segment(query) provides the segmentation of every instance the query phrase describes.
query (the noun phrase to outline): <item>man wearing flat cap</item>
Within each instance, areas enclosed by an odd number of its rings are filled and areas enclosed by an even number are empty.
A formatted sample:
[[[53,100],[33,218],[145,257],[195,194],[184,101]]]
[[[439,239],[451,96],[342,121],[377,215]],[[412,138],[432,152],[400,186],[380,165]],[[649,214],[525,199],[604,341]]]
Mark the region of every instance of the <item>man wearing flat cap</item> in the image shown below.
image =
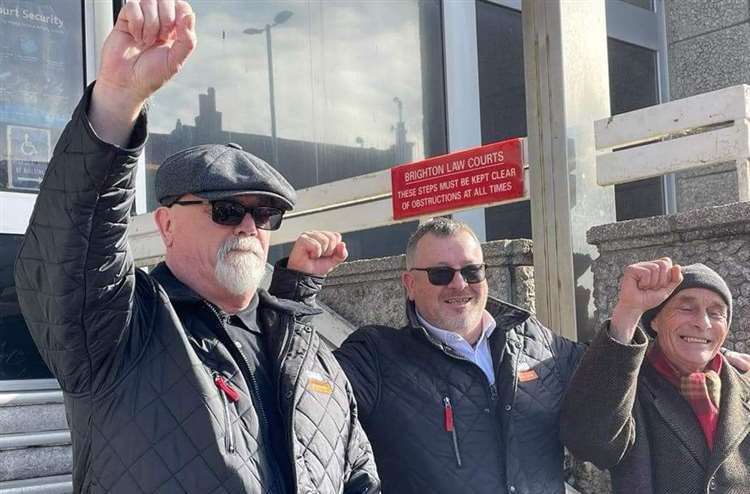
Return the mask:
[[[147,135],[144,101],[177,73],[195,47],[194,13],[183,0],[126,2],[104,46],[97,82],[89,87],[60,140],[48,169],[16,265],[16,283],[22,311],[41,354],[62,387],[72,438],[74,465],[73,480],[75,492],[154,493],[379,493],[379,484],[369,444],[359,423],[351,386],[329,350],[320,341],[309,319],[321,311],[312,304],[324,275],[348,255],[338,233],[310,232],[298,238],[287,261],[277,265],[269,291],[258,289],[268,253],[270,232],[280,227],[284,213],[293,207],[296,193],[287,181],[268,164],[233,144],[194,146],[167,159],[156,174],[156,192],[160,205],[154,216],[166,249],[166,260],[148,274],[135,268],[126,237],[134,190],[134,169]]]
[[[628,265],[621,281],[618,301],[612,314],[585,354],[571,382],[563,408],[561,427],[564,441],[575,456],[611,471],[615,493],[693,494],[715,492],[750,493],[750,380],[727,363],[719,351],[729,331],[732,315],[732,295],[725,281],[713,270],[701,263],[679,267],[668,258]],[[655,338],[650,344],[648,336]]]

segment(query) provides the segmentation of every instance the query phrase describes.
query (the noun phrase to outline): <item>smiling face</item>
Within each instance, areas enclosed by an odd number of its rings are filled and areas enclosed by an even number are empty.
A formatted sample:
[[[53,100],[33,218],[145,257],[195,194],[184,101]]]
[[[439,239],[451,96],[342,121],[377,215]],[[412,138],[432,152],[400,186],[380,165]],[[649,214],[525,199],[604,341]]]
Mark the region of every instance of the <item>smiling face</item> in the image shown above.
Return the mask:
[[[403,272],[402,279],[409,299],[414,301],[419,314],[431,324],[441,329],[452,331],[464,335],[475,329],[480,325],[488,294],[487,280],[473,284],[467,284],[459,272],[455,273],[449,285],[437,286],[430,283],[426,271],[412,271]],[[464,230],[459,230],[456,234],[445,237],[426,234],[419,241],[414,252],[412,268],[425,268],[443,266],[459,269],[469,265],[483,264],[483,256],[480,244],[471,234]]]
[[[686,374],[703,370],[719,351],[728,333],[728,308],[722,297],[714,291],[702,288],[692,288],[682,290],[672,297],[651,322],[651,326],[657,334],[657,343],[664,354],[681,373]]]

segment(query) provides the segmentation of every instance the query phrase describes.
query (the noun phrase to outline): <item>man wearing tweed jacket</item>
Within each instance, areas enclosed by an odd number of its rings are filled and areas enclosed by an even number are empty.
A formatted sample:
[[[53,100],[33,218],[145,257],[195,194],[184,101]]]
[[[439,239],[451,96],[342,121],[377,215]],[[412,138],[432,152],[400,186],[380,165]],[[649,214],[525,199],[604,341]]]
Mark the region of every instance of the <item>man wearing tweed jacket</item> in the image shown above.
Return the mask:
[[[586,353],[571,382],[564,405],[561,426],[564,441],[575,456],[611,470],[614,490],[619,493],[749,493],[750,486],[750,381],[727,364],[719,351],[728,333],[732,312],[732,296],[725,282],[716,272],[701,264],[679,267],[668,258],[628,265],[621,282],[618,301],[612,315]],[[650,346],[646,333],[656,337]]]

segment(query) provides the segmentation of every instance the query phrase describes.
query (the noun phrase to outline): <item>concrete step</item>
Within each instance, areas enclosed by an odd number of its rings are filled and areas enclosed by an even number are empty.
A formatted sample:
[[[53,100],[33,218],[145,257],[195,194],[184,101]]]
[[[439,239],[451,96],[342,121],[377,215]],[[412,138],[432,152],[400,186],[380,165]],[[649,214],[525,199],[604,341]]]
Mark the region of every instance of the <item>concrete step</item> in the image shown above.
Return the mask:
[[[27,447],[0,451],[0,483],[10,481],[71,474],[73,465],[72,458],[72,447],[68,445]]]
[[[73,492],[72,479],[72,475],[60,475],[30,479],[0,482],[0,494],[68,494]]]

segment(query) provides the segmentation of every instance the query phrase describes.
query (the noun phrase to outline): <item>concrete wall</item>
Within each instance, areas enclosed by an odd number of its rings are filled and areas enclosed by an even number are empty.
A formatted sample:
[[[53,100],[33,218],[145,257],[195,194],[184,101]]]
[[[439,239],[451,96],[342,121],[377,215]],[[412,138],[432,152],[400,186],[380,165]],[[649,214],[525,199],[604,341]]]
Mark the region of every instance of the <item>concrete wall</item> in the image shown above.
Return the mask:
[[[319,299],[340,315],[356,326],[367,324],[382,324],[399,327],[405,323],[405,295],[399,278],[404,268],[405,255],[390,257],[344,263],[329,275]],[[532,244],[529,240],[503,241],[483,243],[483,250],[488,270],[489,291],[491,295],[512,303],[532,311],[535,309],[534,300]]]
[[[674,100],[734,85],[750,83],[750,3],[746,0],[666,0],[665,5],[670,98]],[[733,202],[737,200],[737,179],[736,172],[733,162],[676,174],[676,191],[678,212]]]
[[[750,336],[750,203],[744,202],[685,212],[673,215],[641,219],[594,227],[588,233],[588,241],[597,246],[600,254],[593,264],[594,282],[594,295],[597,317],[600,322],[607,318],[616,301],[618,281],[624,267],[632,262],[668,256],[681,264],[701,262],[715,270],[727,281],[734,298],[733,318],[726,346],[739,351],[750,352],[749,340]]]

